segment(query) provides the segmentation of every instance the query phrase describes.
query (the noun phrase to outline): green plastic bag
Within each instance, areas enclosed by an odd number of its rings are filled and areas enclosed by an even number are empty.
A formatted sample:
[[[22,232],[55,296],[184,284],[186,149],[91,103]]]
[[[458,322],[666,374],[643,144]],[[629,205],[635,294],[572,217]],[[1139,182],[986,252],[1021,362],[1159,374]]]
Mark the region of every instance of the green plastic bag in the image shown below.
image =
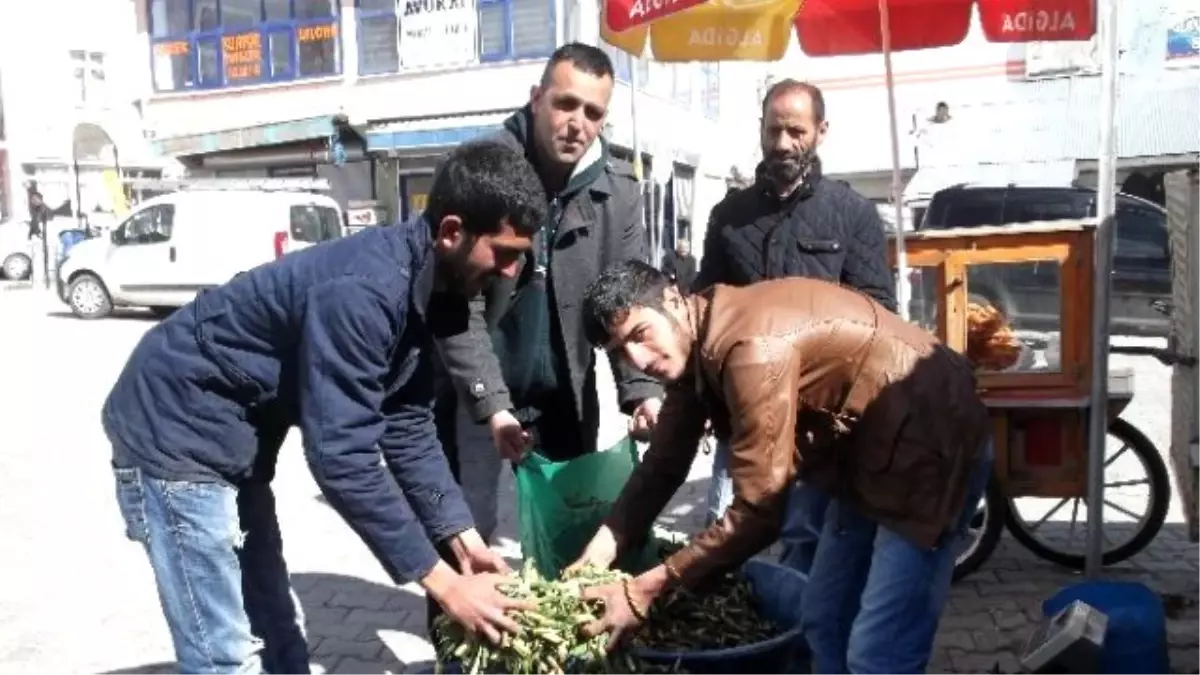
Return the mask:
[[[566,461],[554,462],[533,451],[517,467],[516,480],[521,547],[525,560],[533,558],[540,574],[549,579],[558,578],[561,570],[576,560],[608,514],[639,461],[635,443],[627,437],[612,448]],[[634,572],[644,571],[656,563],[658,550],[652,538],[647,536],[645,547],[627,552],[615,563],[618,568]]]

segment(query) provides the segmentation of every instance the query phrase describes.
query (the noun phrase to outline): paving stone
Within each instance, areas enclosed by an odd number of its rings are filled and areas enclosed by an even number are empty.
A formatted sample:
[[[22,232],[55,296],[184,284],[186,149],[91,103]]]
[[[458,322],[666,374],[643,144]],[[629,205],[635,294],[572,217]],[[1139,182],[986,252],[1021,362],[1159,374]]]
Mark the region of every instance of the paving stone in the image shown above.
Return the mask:
[[[310,651],[314,656],[323,657],[328,656],[353,657],[365,660],[377,660],[384,648],[383,643],[377,640],[373,641],[360,641],[353,639],[345,639],[334,637],[327,637],[321,641],[316,650]]]
[[[1196,673],[1200,668],[1200,652],[1193,648],[1171,648],[1168,653],[1169,667],[1172,673]]]
[[[951,630],[949,631],[942,631],[937,634],[934,644],[936,648],[943,649],[956,649],[966,651],[971,651],[976,647],[970,631],[964,630]]]
[[[392,658],[388,658],[380,660],[364,660],[353,657],[341,658],[335,669],[329,672],[334,673],[348,673],[352,674],[373,673],[405,673],[406,669],[404,664]]]
[[[390,596],[379,593],[347,592],[338,592],[327,604],[331,607],[339,607],[355,609],[383,610],[387,604]]]

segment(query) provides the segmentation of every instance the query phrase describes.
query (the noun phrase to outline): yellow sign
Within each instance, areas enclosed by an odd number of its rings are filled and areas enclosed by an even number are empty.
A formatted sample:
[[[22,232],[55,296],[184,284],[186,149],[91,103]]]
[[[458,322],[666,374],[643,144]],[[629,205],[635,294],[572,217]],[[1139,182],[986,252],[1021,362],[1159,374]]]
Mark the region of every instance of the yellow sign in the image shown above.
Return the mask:
[[[168,42],[162,42],[154,44],[154,50],[157,55],[168,57],[175,56],[186,56],[190,50],[188,41],[170,41]]]
[[[602,13],[600,24],[601,36],[604,41],[630,54],[642,55],[648,32],[654,59],[661,62],[718,61],[776,61],[783,58],[793,37],[793,22],[803,2],[796,0],[711,0],[706,3],[658,20],[651,25],[617,33],[608,30]]]
[[[322,24],[324,25],[304,26],[297,29],[297,34],[299,42],[303,43],[310,42],[322,42],[335,40],[337,36],[337,26],[333,24]]]
[[[655,59],[661,61],[777,61],[784,57],[793,34],[793,22],[799,4],[794,0],[717,0],[660,20],[653,25],[651,32],[651,45]]]
[[[113,169],[105,169],[102,173],[102,180],[110,197],[113,214],[119,219],[123,219],[129,212],[129,208],[125,193],[124,186],[117,171]]]
[[[409,210],[411,215],[426,209],[428,198],[428,193],[413,193],[409,195]]]
[[[225,78],[227,82],[243,80],[257,79],[262,76],[262,53],[261,36],[257,31],[229,36],[221,38],[224,63]]]
[[[607,2],[601,1],[600,36],[605,42],[625,52],[635,56],[641,56],[644,51],[649,28],[645,26],[636,27],[619,33],[609,30],[605,14]]]

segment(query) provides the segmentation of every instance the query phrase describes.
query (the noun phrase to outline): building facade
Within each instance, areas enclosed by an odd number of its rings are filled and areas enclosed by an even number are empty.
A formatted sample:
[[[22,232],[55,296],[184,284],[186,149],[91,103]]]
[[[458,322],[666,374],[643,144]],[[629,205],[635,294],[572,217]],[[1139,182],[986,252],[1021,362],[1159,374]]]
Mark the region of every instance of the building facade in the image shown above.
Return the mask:
[[[179,160],[192,174],[222,177],[311,176],[329,178],[335,194],[358,222],[405,217],[423,207],[437,157],[455,144],[498,130],[503,119],[526,103],[551,51],[568,40],[597,43],[599,8],[592,0],[134,0],[133,7],[144,62],[141,97],[146,127],[156,153]],[[708,206],[720,198],[730,162],[719,137],[723,83],[717,66],[652,64],[612,51],[618,79],[605,133],[618,154],[632,160],[634,144],[641,148],[645,177],[655,184],[646,214],[654,223],[704,222]],[[642,86],[635,98],[628,84],[631,68],[639,68]],[[711,147],[699,147],[695,139],[709,139]]]
[[[152,156],[143,132],[138,88],[144,68],[137,68],[135,52],[128,46],[137,31],[123,0],[48,0],[35,3],[0,3],[0,220],[22,221],[27,218],[26,187],[35,185],[49,206],[62,216],[89,216],[102,212],[106,219],[121,210],[121,177],[161,175],[163,160]],[[39,31],[36,40],[26,34],[30,26],[44,26],[53,23],[62,29]],[[70,22],[55,19],[70,15]]]
[[[962,182],[1094,185],[1101,111],[1099,65],[1096,40],[1080,43],[993,44],[985,41],[977,15],[966,41],[955,47],[898,53],[893,56],[894,89],[900,145],[899,164],[905,203],[918,207],[940,188]],[[1156,2],[1121,3],[1118,31],[1121,52],[1116,125],[1119,188],[1140,182],[1139,176],[1152,181],[1174,168],[1197,164],[1200,140],[1200,10],[1188,0],[1160,0]],[[892,179],[891,135],[883,61],[880,55],[808,58],[796,46],[784,61],[771,65],[771,76],[808,79],[825,91],[830,130],[821,154],[827,171],[849,181],[862,193],[884,205],[889,201]],[[946,103],[946,119],[937,117],[938,103]]]

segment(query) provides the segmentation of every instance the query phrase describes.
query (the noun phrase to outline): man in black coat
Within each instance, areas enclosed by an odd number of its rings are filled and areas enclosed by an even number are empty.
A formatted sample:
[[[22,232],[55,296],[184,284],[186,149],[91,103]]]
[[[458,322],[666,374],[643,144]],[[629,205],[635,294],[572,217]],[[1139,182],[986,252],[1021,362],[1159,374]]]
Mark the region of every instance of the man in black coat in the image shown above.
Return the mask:
[[[518,460],[529,448],[558,461],[606,449],[625,435],[625,429],[602,429],[595,371],[596,355],[582,331],[582,297],[588,285],[609,265],[629,259],[647,260],[645,229],[639,217],[643,208],[640,187],[630,164],[611,156],[607,140],[601,136],[614,86],[613,66],[605,53],[592,45],[571,43],[558,48],[550,58],[528,104],[509,118],[496,139],[523,153],[540,178],[549,199],[549,215],[535,237],[533,250],[520,261],[517,278],[496,280],[472,304],[464,330],[438,340],[449,386],[439,396],[440,434],[485,540],[496,527],[498,484],[504,460]],[[611,363],[620,409],[632,417],[634,434],[645,434],[657,418],[663,392],[657,381],[614,359]]]
[[[179,672],[307,673],[309,668],[303,618],[291,591],[271,486],[280,447],[292,425],[301,427],[306,458],[321,492],[366,544],[397,583],[417,581],[466,629],[498,641],[499,631],[516,627],[504,613],[514,605],[495,588],[505,563],[483,543],[440,448],[432,416],[432,331],[442,307],[461,306],[491,278],[512,276],[546,214],[544,190],[521,154],[495,142],[467,144],[454,151],[435,177],[425,212],[408,224],[376,228],[301,251],[243,273],[222,286],[203,293],[146,334],[134,350],[105,403],[102,422],[112,445],[117,497],[129,537],[146,547],[174,644]],[[462,575],[440,560],[434,544],[451,550]]]
[[[691,255],[690,244],[686,239],[681,239],[676,246],[675,251],[666,257],[663,262],[662,269],[663,273],[682,289],[686,290],[691,288],[695,281],[698,271],[696,259]]]
[[[763,156],[753,185],[731,192],[711,211],[699,274],[692,288],[698,290],[716,283],[743,285],[780,277],[803,276],[838,282],[867,294],[889,310],[896,311],[895,281],[887,259],[887,240],[876,206],[843,183],[822,178],[818,149],[828,130],[823,94],[816,86],[787,78],[774,84],[764,97],[760,132]],[[785,545],[784,560],[806,573],[811,565],[828,498],[814,489],[798,484],[791,495],[795,505],[788,512],[808,514],[804,522],[793,520],[785,524],[781,538]],[[728,472],[729,448],[719,429],[709,501],[710,519],[717,520],[733,498]]]

